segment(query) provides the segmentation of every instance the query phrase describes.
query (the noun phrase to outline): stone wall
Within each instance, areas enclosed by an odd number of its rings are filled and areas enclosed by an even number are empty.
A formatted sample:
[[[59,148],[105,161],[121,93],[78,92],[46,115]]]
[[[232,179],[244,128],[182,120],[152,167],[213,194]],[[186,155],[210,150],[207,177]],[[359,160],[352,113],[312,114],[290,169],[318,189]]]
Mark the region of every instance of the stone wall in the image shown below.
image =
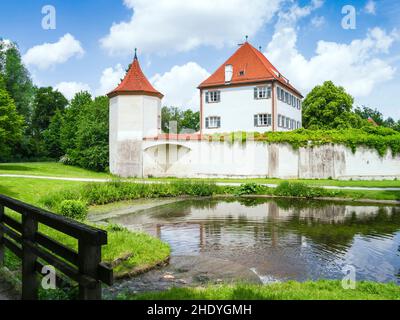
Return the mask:
[[[146,141],[126,144],[122,143],[118,145],[119,161],[113,173],[123,176],[139,176],[168,177],[185,177],[189,178],[202,177],[272,177],[285,179],[292,178],[324,179],[328,178],[339,179],[389,179],[400,178],[400,156],[393,157],[390,151],[383,158],[373,149],[360,148],[354,153],[349,149],[340,145],[327,145],[316,147],[301,148],[297,150],[286,144],[269,144],[251,141],[246,143],[211,142],[205,141]],[[136,156],[131,155],[136,152]]]

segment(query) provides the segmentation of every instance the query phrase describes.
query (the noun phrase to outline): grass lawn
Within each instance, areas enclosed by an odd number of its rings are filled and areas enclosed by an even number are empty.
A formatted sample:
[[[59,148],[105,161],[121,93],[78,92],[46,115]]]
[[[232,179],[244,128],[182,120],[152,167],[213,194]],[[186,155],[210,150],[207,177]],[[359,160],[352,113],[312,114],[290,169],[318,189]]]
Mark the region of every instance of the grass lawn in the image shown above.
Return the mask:
[[[123,261],[114,268],[115,274],[118,276],[139,270],[145,269],[155,265],[168,258],[170,251],[169,246],[161,241],[146,234],[137,232],[130,232],[124,229],[106,228],[108,232],[108,244],[103,247],[102,254],[103,261],[111,262],[122,257],[127,257]],[[81,186],[84,182],[79,182],[48,180],[41,180],[22,178],[16,179],[12,178],[0,177],[0,193],[40,207],[39,199],[48,193],[67,188],[73,188]],[[40,225],[40,231],[70,247],[76,249],[77,245],[76,240],[47,227]],[[20,268],[20,261],[10,253],[7,253],[6,265],[9,269],[14,270]],[[19,214],[14,213],[7,209],[6,212],[16,218],[20,218]]]
[[[113,178],[114,176],[108,173],[100,173],[72,166],[68,166],[55,162],[39,162],[37,163],[0,163],[0,174],[17,174],[24,175],[47,176],[63,177],[86,178]],[[290,179],[286,181],[304,182],[304,183],[315,186],[328,186],[371,187],[400,187],[400,180],[373,180],[357,181],[353,180],[347,181],[341,180],[319,179]],[[194,181],[203,181],[208,180],[218,182],[226,182],[247,183],[252,182],[260,184],[277,184],[286,180],[270,178],[259,178],[237,179],[233,178],[229,179],[190,179]],[[177,178],[152,178],[143,180],[158,181],[171,181],[180,180]]]
[[[64,177],[87,178],[111,178],[112,176],[107,173],[101,173],[88,170],[77,167],[72,166],[68,166],[57,162],[32,162],[30,163],[0,163],[0,174],[15,174],[24,175],[45,176]]]
[[[245,284],[229,285],[211,286],[204,288],[174,288],[164,292],[148,293],[136,295],[120,295],[119,299],[148,300],[251,300],[400,300],[400,286],[393,283],[386,284],[371,282],[356,282],[356,289],[343,289],[341,285],[341,281],[329,280],[321,280],[317,281],[299,282],[292,281],[267,285],[259,285]]]

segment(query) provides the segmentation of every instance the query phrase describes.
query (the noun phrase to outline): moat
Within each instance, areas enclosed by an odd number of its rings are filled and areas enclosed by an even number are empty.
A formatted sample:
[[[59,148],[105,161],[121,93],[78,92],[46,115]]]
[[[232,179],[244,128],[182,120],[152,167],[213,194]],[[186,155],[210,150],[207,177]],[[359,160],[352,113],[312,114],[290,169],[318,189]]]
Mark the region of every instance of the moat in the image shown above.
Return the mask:
[[[128,290],[136,292],[165,289],[174,286],[182,286],[237,281],[268,283],[276,281],[295,280],[342,279],[348,267],[354,268],[357,280],[365,280],[400,283],[400,207],[380,206],[333,202],[280,199],[263,199],[245,198],[243,199],[215,199],[187,200],[155,206],[155,207],[113,217],[108,221],[123,225],[132,230],[142,230],[155,236],[170,244],[172,250],[170,265],[147,273],[136,278],[120,282],[110,291]]]

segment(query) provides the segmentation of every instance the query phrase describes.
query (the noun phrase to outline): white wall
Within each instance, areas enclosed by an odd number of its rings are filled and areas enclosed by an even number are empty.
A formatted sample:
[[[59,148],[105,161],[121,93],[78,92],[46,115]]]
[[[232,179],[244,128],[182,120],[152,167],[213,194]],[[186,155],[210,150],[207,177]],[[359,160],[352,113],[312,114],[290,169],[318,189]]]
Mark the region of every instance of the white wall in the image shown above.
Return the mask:
[[[298,121],[302,124],[302,111],[288,104],[283,101],[282,101],[277,98],[276,100],[277,112],[277,118],[278,114],[282,115],[291,119]],[[277,131],[293,131],[290,129],[279,127],[278,122],[277,124]],[[291,92],[285,88],[281,87],[283,89],[288,92]],[[277,87],[275,88],[276,92],[276,98],[277,96]]]
[[[327,178],[331,177],[335,179],[389,179],[400,178],[400,155],[393,157],[390,152],[385,156],[381,158],[375,150],[359,148],[354,155],[351,150],[343,146],[326,145],[321,147],[293,149],[289,144],[269,144],[251,141],[244,144],[237,142],[233,144],[226,142],[188,141],[147,141],[143,141],[143,172],[144,176],[166,177],[171,176],[192,178],[197,177],[273,177],[285,179],[294,178]]]
[[[135,176],[143,176],[142,149],[142,143],[144,136],[157,136],[159,132],[158,125],[158,116],[161,112],[161,99],[152,96],[134,95],[118,95],[110,99],[109,118],[109,142],[110,172],[124,177]]]
[[[254,115],[260,113],[267,113],[272,114],[272,99],[254,99],[254,86],[242,86],[240,87],[229,87],[218,89],[214,89],[221,91],[220,102],[216,103],[206,103],[205,98],[205,93],[209,90],[204,90],[202,95],[203,111],[203,133],[207,134],[220,133],[226,133],[240,131],[255,132],[253,131],[262,132],[271,131],[272,127],[254,127]],[[205,129],[205,118],[210,116],[221,116],[221,128],[215,129]]]

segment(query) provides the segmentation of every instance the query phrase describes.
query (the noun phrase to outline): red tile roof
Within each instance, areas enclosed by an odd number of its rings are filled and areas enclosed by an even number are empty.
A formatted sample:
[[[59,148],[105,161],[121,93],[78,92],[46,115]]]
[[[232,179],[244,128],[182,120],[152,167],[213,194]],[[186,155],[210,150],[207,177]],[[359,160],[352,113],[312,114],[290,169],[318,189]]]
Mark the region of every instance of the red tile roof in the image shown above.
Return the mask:
[[[136,94],[156,96],[162,99],[163,95],[155,89],[148,80],[142,71],[136,55],[132,63],[130,68],[126,74],[124,78],[117,88],[107,94],[110,98],[117,95],[123,95]]]
[[[250,43],[245,42],[238,50],[207,79],[199,85],[199,89],[229,85],[238,85],[242,84],[275,80],[279,81],[284,86],[290,89],[299,95],[302,96],[300,92],[293,87],[280,73],[264,55],[264,54],[255,48]],[[225,82],[225,65],[233,65],[233,76],[231,81],[227,85]],[[243,71],[243,76],[239,73]]]

